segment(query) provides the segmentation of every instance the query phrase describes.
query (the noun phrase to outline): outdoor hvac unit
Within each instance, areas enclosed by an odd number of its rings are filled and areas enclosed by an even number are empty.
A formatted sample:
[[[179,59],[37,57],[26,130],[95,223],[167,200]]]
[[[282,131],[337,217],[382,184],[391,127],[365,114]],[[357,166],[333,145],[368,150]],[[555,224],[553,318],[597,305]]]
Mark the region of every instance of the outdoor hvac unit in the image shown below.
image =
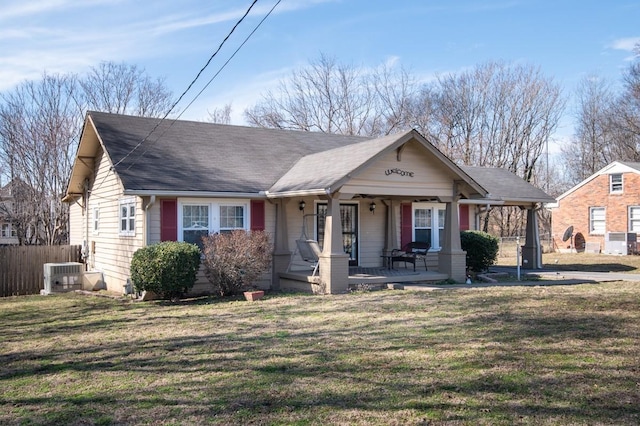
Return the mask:
[[[627,255],[637,253],[637,233],[614,232],[610,232],[605,235],[604,253],[609,254]]]
[[[43,294],[47,294],[59,292],[66,292],[76,290],[81,290],[83,286],[83,280],[84,266],[82,263],[74,262],[68,262],[64,263],[44,263],[44,287]]]

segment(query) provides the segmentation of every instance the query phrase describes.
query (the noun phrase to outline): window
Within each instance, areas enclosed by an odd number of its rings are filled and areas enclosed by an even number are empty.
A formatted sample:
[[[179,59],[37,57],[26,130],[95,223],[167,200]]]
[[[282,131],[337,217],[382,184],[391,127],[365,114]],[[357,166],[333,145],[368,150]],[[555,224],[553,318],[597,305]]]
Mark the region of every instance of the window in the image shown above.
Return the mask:
[[[414,241],[426,242],[431,243],[432,239],[432,226],[433,224],[432,209],[428,208],[415,208],[414,211]]]
[[[589,232],[592,234],[604,234],[606,229],[605,222],[605,207],[590,207],[590,218],[589,220],[590,224],[590,228]]]
[[[623,178],[622,174],[611,174],[610,176],[609,174],[610,180],[610,193],[622,193],[623,191]]]
[[[444,241],[445,215],[445,205],[439,204],[415,203],[413,209],[413,230],[414,232],[413,241],[426,242],[430,244],[432,248],[439,249]]]
[[[214,203],[203,200],[199,202],[193,201],[189,201],[189,203],[181,203],[178,212],[178,225],[179,223],[178,236],[179,240],[195,244],[202,248],[202,237],[206,236],[213,233],[223,233],[238,229],[248,230],[248,207],[246,203]]]
[[[98,233],[99,229],[99,207],[94,207],[92,210],[92,229],[93,233]]]
[[[209,205],[185,205],[183,208],[182,227],[183,231],[183,241],[198,245],[202,250],[202,238],[210,233],[209,209]]]
[[[221,205],[220,208],[220,232],[222,233],[231,231],[237,229],[245,229],[245,221],[244,206],[239,206]]]
[[[7,238],[11,236],[11,229],[10,224],[6,223],[3,223],[1,229],[1,236]]]
[[[640,233],[640,206],[630,206],[628,213],[629,223],[628,228],[629,232],[636,233]]]
[[[135,199],[124,199],[120,201],[120,212],[119,216],[120,220],[120,227],[119,229],[120,235],[135,236]]]

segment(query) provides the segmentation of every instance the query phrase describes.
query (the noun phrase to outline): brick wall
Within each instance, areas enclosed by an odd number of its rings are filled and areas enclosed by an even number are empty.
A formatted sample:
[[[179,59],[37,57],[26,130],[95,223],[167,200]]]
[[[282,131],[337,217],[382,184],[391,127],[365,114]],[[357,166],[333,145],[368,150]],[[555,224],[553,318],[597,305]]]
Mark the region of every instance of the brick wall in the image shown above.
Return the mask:
[[[633,173],[623,173],[623,194],[609,194],[609,174],[603,174],[596,177],[558,202],[558,207],[552,211],[552,232],[555,249],[569,248],[570,241],[563,242],[562,238],[565,231],[569,226],[574,226],[574,235],[581,233],[584,238],[585,242],[599,242],[602,251],[604,247],[604,235],[594,235],[589,233],[589,217],[590,207],[605,207],[606,211],[605,224],[607,232],[628,232],[628,206],[640,206],[640,175]]]

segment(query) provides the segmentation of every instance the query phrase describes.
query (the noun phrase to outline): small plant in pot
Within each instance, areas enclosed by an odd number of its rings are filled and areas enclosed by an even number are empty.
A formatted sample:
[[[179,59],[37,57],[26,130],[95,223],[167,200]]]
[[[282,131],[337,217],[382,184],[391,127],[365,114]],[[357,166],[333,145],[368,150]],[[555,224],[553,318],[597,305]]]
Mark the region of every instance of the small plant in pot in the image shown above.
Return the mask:
[[[212,234],[203,238],[203,263],[205,270],[205,274],[220,296],[233,296],[245,292],[254,294],[245,294],[248,300],[256,300],[264,296],[264,291],[255,288],[255,282],[270,268],[272,248],[267,234],[262,231],[255,231],[247,232],[240,229],[229,233],[219,234]]]

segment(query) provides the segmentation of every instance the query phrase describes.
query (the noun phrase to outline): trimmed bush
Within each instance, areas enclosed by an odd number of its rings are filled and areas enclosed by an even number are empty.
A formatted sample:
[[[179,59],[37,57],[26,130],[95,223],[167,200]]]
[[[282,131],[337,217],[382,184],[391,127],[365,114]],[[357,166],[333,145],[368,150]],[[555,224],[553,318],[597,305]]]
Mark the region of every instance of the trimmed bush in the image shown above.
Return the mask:
[[[467,268],[475,272],[483,272],[496,262],[499,248],[499,242],[498,238],[481,231],[463,231],[461,234],[461,243],[462,249],[466,251],[466,258]]]
[[[241,230],[223,234],[213,234],[203,238],[204,248],[204,260],[205,274],[220,296],[231,296],[250,289],[254,286],[256,280],[270,268],[272,247],[267,234],[262,231],[245,232]]]
[[[162,299],[173,299],[180,298],[192,289],[196,280],[196,274],[199,268],[201,260],[201,254],[199,248],[193,244],[182,242],[167,241],[142,248],[134,253],[131,264],[131,279],[137,292],[148,291],[158,294]]]

